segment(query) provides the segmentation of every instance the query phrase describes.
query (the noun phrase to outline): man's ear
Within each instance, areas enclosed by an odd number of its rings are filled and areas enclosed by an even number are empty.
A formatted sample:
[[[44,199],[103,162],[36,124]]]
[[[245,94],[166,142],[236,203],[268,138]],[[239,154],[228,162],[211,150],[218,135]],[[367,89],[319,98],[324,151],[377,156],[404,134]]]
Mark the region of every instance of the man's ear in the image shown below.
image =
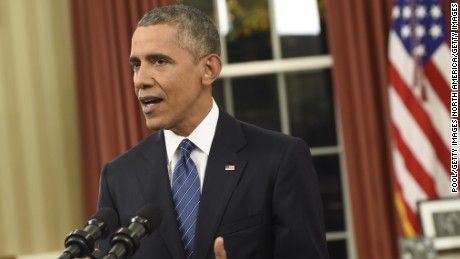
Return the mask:
[[[216,54],[211,54],[209,55],[204,57],[202,61],[204,65],[204,71],[202,79],[202,84],[205,85],[212,85],[212,84],[218,77],[222,69],[222,62],[220,57]]]

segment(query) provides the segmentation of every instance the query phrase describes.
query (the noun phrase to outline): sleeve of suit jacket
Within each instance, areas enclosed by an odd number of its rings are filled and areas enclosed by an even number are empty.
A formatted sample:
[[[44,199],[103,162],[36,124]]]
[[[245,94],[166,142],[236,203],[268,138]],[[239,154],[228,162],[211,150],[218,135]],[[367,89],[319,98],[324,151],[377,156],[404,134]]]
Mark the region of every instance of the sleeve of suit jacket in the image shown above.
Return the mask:
[[[296,138],[288,147],[282,159],[277,173],[273,195],[273,218],[275,243],[274,252],[274,258],[328,258],[326,245],[323,214],[318,181],[316,173],[313,166],[309,149],[303,140]]]

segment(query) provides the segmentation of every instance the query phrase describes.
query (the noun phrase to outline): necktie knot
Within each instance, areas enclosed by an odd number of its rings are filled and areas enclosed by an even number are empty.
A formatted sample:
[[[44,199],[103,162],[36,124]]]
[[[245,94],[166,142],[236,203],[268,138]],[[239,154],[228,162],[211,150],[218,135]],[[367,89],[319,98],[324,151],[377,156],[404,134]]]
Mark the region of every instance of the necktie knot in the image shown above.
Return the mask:
[[[179,145],[180,152],[183,157],[188,158],[189,158],[191,153],[196,146],[188,139],[183,139]]]

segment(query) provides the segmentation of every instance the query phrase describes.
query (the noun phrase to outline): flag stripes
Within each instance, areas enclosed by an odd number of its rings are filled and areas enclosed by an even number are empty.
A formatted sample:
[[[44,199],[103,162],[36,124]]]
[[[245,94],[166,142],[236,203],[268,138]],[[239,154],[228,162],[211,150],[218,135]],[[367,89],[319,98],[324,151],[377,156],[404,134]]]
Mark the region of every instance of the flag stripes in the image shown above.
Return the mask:
[[[407,146],[403,139],[399,133],[398,129],[393,125],[393,134],[397,147],[401,154],[403,158],[405,166],[408,170],[408,171],[416,182],[422,189],[430,198],[437,198],[437,193],[435,189],[435,185],[433,179],[420,164],[418,160]]]
[[[412,90],[402,81],[400,76],[398,72],[390,64],[390,78],[392,82],[393,82],[391,86],[398,94],[412,116],[417,122],[418,126],[424,133],[434,149],[436,153],[437,157],[441,162],[446,172],[449,172],[450,167],[449,162],[450,153],[447,147],[443,142],[429,115],[424,108],[413,94]],[[444,131],[448,130],[448,124],[444,127]],[[399,125],[400,127],[404,127],[406,125]],[[397,113],[393,115],[398,116]]]
[[[401,225],[406,236],[414,236],[420,234],[421,230],[418,220],[417,203],[423,200],[450,196],[450,89],[449,84],[450,72],[448,68],[450,49],[447,43],[447,30],[443,23],[444,19],[439,13],[440,8],[439,1],[433,0],[415,0],[411,1],[395,0],[395,5],[392,13],[393,17],[393,27],[389,34],[389,62],[388,66],[389,86],[388,90],[391,114],[392,142],[392,150],[393,166],[396,180],[395,193],[395,204],[401,221]]]
[[[434,151],[431,147],[431,144],[417,125],[416,121],[415,121],[402,102],[399,97],[395,92],[390,89],[390,100],[392,103],[392,113],[398,113],[398,116],[395,116],[392,127],[398,130],[399,135],[401,135],[401,139],[410,139],[413,141],[406,141],[406,145],[408,146],[410,150],[417,150],[414,154],[419,162],[428,173],[431,177],[435,177],[435,172],[444,171],[441,164],[438,160],[432,160],[422,159],[425,157],[434,157],[435,155]],[[405,124],[407,127],[401,127],[398,129],[396,125],[400,124]]]
[[[425,66],[425,74],[429,82],[436,82],[433,86],[433,88],[437,95],[438,95],[446,110],[446,112],[450,111],[450,89],[447,83],[435,65],[430,61],[428,61]]]

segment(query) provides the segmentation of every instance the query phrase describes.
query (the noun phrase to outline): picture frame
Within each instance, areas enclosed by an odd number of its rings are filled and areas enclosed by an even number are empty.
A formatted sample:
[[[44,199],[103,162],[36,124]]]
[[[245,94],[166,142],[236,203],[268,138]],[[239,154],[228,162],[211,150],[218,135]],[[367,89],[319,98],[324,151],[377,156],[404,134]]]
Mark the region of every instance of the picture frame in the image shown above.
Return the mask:
[[[449,198],[447,199],[441,199],[429,200],[418,202],[418,209],[420,222],[424,237],[433,238],[434,242],[434,248],[437,250],[451,250],[460,248],[460,198]]]
[[[408,238],[402,238],[399,240],[400,256],[401,259],[434,259],[438,258],[438,254],[434,246],[433,239],[425,237],[410,237]]]

